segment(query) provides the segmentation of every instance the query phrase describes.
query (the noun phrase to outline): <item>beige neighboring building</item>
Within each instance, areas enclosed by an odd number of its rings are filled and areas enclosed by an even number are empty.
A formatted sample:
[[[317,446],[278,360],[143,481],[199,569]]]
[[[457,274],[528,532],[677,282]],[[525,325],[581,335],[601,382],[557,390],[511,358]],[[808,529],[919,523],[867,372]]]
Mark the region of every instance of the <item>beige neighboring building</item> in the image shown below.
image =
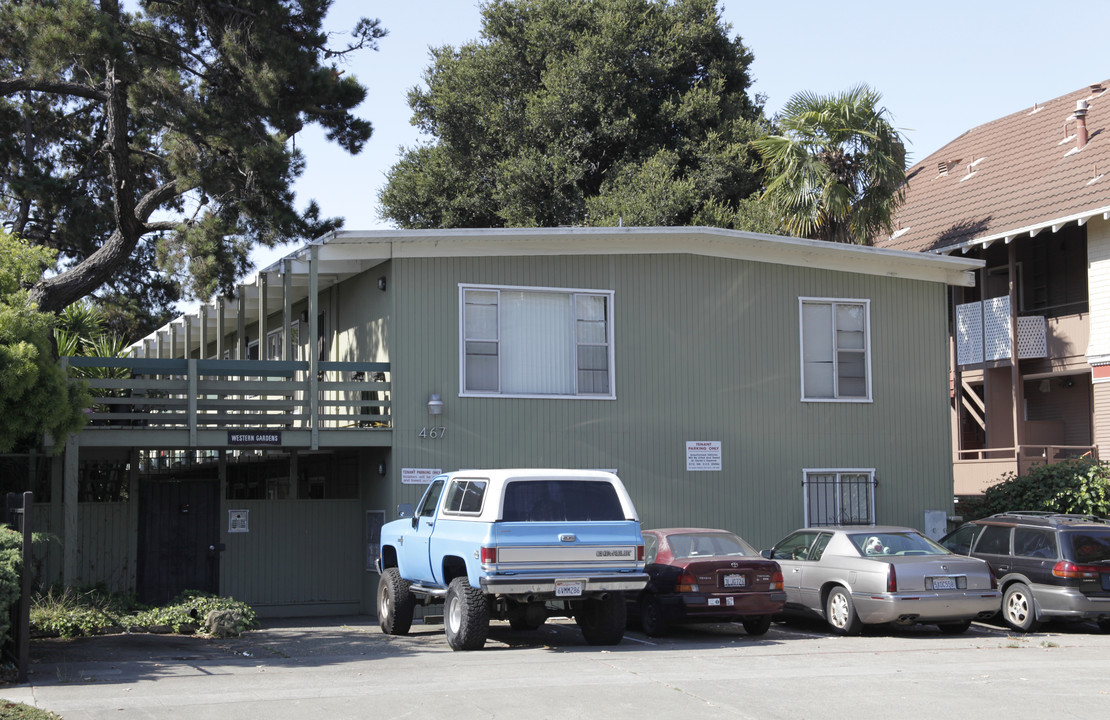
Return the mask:
[[[1110,80],[1084,86],[1065,96],[1031,106],[969,130],[907,172],[907,201],[896,217],[896,233],[875,243],[879,247],[984,259],[975,288],[951,288],[952,395],[955,495],[979,495],[1006,472],[1023,472],[1030,466],[1080,456],[1098,457],[1100,447],[1110,446],[1110,98]]]

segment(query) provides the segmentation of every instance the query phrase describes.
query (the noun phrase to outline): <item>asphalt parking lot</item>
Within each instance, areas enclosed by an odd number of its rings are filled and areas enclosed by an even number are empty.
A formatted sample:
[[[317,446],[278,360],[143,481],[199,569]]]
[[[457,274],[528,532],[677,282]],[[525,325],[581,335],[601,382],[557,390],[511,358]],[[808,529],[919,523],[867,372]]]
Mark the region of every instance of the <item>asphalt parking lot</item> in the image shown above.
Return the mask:
[[[493,623],[485,650],[452,653],[439,626],[415,625],[408,637],[383,636],[371,617],[273,621],[241,638],[222,640],[197,637],[130,635],[33,642],[30,684],[0,688],[0,697],[52,710],[68,720],[103,718],[222,718],[280,720],[287,718],[593,718],[690,717],[707,713],[735,718],[872,718],[981,716],[1104,718],[1110,705],[1110,636],[1089,625],[1048,626],[1045,631],[1023,636],[989,624],[976,624],[963,636],[944,636],[930,626],[865,631],[861,637],[830,637],[818,623],[775,624],[763,637],[748,637],[738,625],[689,626],[659,640],[629,631],[621,645],[603,649],[585,645],[572,621],[555,620],[533,632],[513,633],[505,623]]]

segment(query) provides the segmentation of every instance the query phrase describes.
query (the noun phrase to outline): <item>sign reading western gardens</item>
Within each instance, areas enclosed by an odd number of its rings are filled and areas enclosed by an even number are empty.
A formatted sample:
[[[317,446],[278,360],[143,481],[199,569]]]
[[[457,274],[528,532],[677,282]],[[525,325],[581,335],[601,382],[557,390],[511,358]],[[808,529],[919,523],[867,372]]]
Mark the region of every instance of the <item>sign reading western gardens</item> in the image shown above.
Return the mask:
[[[228,431],[228,445],[233,446],[252,445],[281,446],[282,442],[282,435],[281,431]]]

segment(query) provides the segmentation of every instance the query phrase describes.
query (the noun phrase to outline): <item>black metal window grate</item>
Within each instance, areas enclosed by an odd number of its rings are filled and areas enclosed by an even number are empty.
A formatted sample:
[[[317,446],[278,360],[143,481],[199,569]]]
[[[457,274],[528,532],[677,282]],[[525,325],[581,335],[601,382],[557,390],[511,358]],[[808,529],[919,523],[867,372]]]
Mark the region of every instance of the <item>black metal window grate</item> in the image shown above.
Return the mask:
[[[874,490],[877,484],[872,471],[820,471],[806,473],[804,484],[806,508],[806,523],[808,527],[818,527],[838,525],[875,525],[874,506]]]

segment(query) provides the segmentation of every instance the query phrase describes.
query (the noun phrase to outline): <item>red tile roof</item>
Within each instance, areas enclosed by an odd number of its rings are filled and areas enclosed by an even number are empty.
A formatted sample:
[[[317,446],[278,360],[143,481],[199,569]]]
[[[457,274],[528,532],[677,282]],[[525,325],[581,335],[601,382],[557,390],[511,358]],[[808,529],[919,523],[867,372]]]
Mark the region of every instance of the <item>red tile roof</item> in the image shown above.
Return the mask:
[[[1110,208],[1110,81],[1105,81],[973,128],[908,170],[906,202],[895,216],[897,230],[892,237],[875,240],[875,246],[902,250],[948,252],[975,242],[1026,235],[1032,230],[1065,221],[1075,221]],[[1089,105],[1086,123],[1089,139],[1084,149],[1077,151],[1076,105],[1082,99]]]

